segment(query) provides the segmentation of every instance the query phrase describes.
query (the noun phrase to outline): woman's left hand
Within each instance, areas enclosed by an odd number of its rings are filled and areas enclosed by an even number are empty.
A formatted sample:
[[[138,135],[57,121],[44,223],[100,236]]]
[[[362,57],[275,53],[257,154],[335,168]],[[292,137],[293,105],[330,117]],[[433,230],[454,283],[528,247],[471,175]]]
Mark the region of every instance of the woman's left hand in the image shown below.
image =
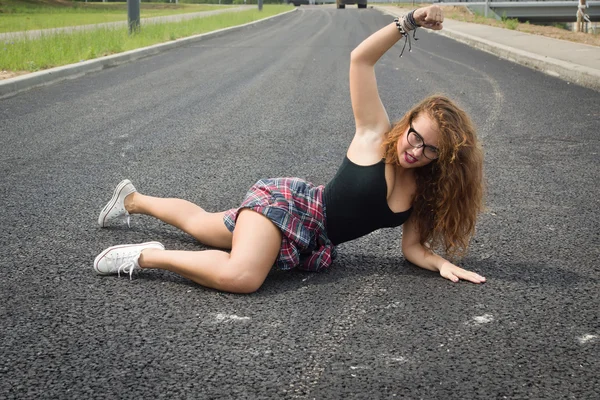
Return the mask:
[[[484,283],[486,280],[486,278],[475,273],[461,268],[449,262],[445,262],[440,269],[440,275],[445,278],[454,282],[457,282],[462,279],[474,283]]]
[[[444,18],[442,8],[436,5],[431,5],[431,6],[420,8],[415,10],[413,16],[417,24],[421,27],[434,30],[442,30]]]

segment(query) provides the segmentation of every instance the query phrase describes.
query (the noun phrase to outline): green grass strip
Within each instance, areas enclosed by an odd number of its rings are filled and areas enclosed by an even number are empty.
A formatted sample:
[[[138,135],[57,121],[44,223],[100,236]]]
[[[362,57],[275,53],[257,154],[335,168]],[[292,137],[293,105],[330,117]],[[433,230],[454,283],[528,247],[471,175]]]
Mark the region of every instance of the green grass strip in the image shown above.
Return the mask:
[[[74,7],[26,7],[22,5],[9,6],[0,4],[1,21],[0,26],[0,33],[33,30],[112,22],[127,21],[127,3],[73,3]],[[146,18],[216,10],[233,7],[229,6],[186,4],[163,3],[141,3],[140,18]]]
[[[142,25],[140,32],[133,35],[129,35],[126,28],[103,28],[91,31],[67,33],[56,33],[29,40],[24,39],[0,42],[0,69],[15,72],[25,71],[30,72],[56,67],[148,46],[219,29],[239,25],[261,19],[293,9],[291,5],[272,5],[264,5],[262,13],[255,9],[247,11],[227,13],[173,23],[152,24]]]

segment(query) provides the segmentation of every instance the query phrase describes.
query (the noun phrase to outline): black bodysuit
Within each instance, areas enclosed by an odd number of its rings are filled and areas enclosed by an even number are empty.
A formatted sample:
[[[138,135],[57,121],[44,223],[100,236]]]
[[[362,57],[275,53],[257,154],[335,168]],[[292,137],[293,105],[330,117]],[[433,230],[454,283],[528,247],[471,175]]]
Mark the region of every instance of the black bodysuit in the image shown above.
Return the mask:
[[[346,156],[336,175],[325,187],[323,197],[325,205],[327,234],[331,242],[335,245],[358,238],[383,227],[396,227],[402,225],[410,216],[412,207],[408,210],[395,214],[389,207],[387,201],[387,185],[385,177],[385,164],[383,160],[376,164],[368,166],[360,166],[349,160]]]

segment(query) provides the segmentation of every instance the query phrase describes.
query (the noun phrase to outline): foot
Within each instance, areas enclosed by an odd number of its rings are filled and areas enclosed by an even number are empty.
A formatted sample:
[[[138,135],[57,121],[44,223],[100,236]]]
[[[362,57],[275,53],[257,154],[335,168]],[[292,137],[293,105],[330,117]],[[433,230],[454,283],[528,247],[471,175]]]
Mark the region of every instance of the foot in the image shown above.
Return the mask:
[[[140,270],[138,260],[142,251],[149,248],[164,250],[164,246],[158,242],[148,242],[140,244],[130,244],[114,246],[107,248],[95,258],[94,265],[94,269],[98,275],[107,275],[116,274],[120,276],[121,272],[129,274],[131,279],[134,270]]]
[[[130,181],[126,179],[119,183],[114,192],[112,197],[101,212],[97,223],[102,227],[105,227],[112,222],[126,219],[127,224],[130,228],[130,213],[126,210],[124,202],[128,195],[137,191]]]

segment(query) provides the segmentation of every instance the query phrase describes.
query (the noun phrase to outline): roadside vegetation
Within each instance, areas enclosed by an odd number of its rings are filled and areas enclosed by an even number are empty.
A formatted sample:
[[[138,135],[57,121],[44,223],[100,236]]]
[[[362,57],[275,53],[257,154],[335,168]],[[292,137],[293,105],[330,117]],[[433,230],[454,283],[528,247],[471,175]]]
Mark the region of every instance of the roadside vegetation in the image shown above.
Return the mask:
[[[1,18],[0,33],[54,28],[122,21],[127,21],[127,2],[121,2],[85,2],[65,0],[0,0],[0,12]],[[142,2],[140,10],[141,18],[147,18],[213,10],[227,8],[232,6],[222,6],[214,4],[196,4],[154,3]]]
[[[130,36],[126,27],[101,28],[93,30],[68,33],[64,32],[47,34],[35,39],[17,39],[0,41],[0,68],[3,78],[7,78],[25,73],[79,62],[182,38],[255,21],[293,9],[293,6],[265,4],[261,13],[256,9],[220,14],[178,22],[147,24],[142,24],[140,31]]]
[[[293,9],[292,5],[267,4],[277,0],[264,0],[263,11],[251,10],[227,13],[178,22],[147,24],[142,20],[141,30],[133,35],[129,35],[126,27],[115,27],[65,33],[48,33],[34,39],[7,39],[0,41],[0,80],[22,74],[83,61],[174,40],[223,28],[242,24],[278,14]],[[0,33],[122,21],[127,21],[127,2],[90,2],[63,0],[0,0]],[[463,6],[443,6],[447,18],[467,22],[483,24],[592,45],[600,46],[600,34],[573,33],[562,26],[542,26],[519,22],[515,19],[504,18],[498,20],[473,13]],[[141,2],[141,17],[145,18],[219,9],[242,3],[244,0],[221,0],[230,5],[203,4],[212,0],[179,0],[179,4],[160,2]],[[392,4],[405,9],[413,9],[419,6],[419,2]],[[248,4],[256,4],[256,0],[247,0]]]
[[[446,18],[461,21],[486,25],[528,33],[540,35],[580,43],[591,45],[600,46],[600,31],[595,34],[587,33],[575,32],[565,29],[565,24],[557,24],[546,26],[532,24],[528,22],[521,23],[516,19],[507,18],[504,16],[499,20],[489,17],[487,18],[482,15],[471,12],[467,7],[461,6],[445,6],[442,4],[437,4],[443,7]],[[396,6],[407,9],[413,9],[421,4],[417,2],[414,6],[413,3],[396,3]],[[572,21],[575,22],[575,14]]]

